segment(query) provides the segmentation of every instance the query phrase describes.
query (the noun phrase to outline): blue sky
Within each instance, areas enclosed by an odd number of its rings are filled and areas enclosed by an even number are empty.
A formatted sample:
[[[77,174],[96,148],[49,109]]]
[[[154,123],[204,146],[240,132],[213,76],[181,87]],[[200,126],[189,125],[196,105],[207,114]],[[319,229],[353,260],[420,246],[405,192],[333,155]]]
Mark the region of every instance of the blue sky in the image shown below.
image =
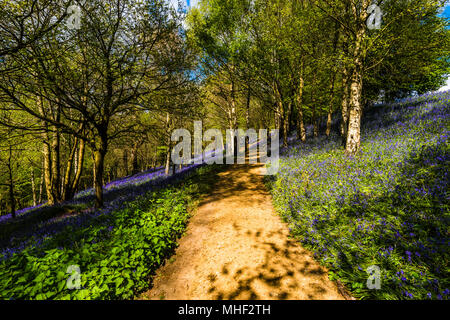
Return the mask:
[[[450,19],[450,3],[444,7],[443,13],[442,11],[441,16],[444,17],[445,17]],[[439,90],[440,91],[450,90],[450,75],[449,78],[448,77],[446,85]]]
[[[450,4],[447,4],[444,9],[443,13],[440,15],[442,16],[450,19]],[[445,86],[440,89],[440,91],[450,90],[450,77],[449,77]]]
[[[450,18],[450,4],[447,4],[444,9],[443,13],[442,14],[443,17]],[[190,0],[186,0],[188,1]]]
[[[444,17],[450,18],[450,2],[445,6],[444,10],[441,15]],[[186,3],[188,7],[195,6],[196,6],[199,1],[200,0],[182,0],[182,2]],[[177,7],[177,4],[178,0],[167,0],[171,3],[176,7]]]
[[[447,4],[444,9],[441,15],[442,16],[450,19],[450,4]],[[447,81],[446,85],[439,90],[440,91],[450,90],[450,76],[447,80]]]

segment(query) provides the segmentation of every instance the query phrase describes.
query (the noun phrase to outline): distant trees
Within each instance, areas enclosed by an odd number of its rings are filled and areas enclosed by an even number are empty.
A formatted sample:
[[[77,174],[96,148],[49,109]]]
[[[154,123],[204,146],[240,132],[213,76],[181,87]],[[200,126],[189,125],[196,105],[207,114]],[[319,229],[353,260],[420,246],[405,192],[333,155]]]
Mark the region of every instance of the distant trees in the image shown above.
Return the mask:
[[[449,32],[444,28],[445,24],[443,20],[437,17],[438,9],[444,5],[445,1],[384,1],[379,3],[379,10],[382,14],[382,22],[378,29],[372,30],[368,28],[369,13],[374,14],[368,9],[378,4],[369,0],[363,0],[349,3],[341,1],[330,2],[326,8],[323,4],[316,4],[319,8],[343,27],[345,54],[344,58],[346,62],[344,74],[349,77],[346,81],[347,89],[347,103],[348,109],[344,118],[343,125],[347,128],[345,150],[347,154],[356,154],[360,147],[361,116],[364,103],[377,98],[382,91],[395,92],[395,86],[410,87],[409,94],[415,89],[420,91],[440,88],[437,84],[443,81],[442,75],[448,72],[448,61],[439,63],[439,59],[448,55],[448,48]],[[368,94],[364,95],[368,82],[377,77],[390,77],[385,73],[377,73],[376,66],[391,69],[389,73],[400,74],[409,73],[409,77],[396,77],[400,81],[388,88],[382,83],[372,88],[372,96]],[[422,88],[415,86],[421,78],[423,63],[433,69],[435,82],[421,82]],[[389,58],[395,59],[397,65],[401,65],[402,69],[395,69],[387,62]],[[418,58],[421,62],[407,66],[407,61],[413,57]],[[410,48],[405,56],[402,48]],[[442,66],[436,69],[437,64]],[[348,125],[345,121],[348,116]]]
[[[63,23],[51,29],[38,41],[31,42],[21,51],[9,51],[7,62],[15,71],[1,75],[0,93],[4,115],[13,113],[15,117],[4,117],[1,122],[6,126],[24,130],[34,130],[42,133],[45,180],[48,202],[53,203],[71,198],[80,178],[86,145],[92,151],[96,206],[102,207],[105,157],[112,140],[136,131],[136,124],[133,117],[146,110],[171,110],[171,105],[158,105],[156,96],[175,90],[189,81],[190,55],[180,32],[181,18],[162,2],[150,2],[125,0],[75,2],[81,9],[80,29],[70,29]],[[68,142],[65,149],[66,165],[62,168],[60,155],[62,138]],[[35,120],[31,126],[20,122],[20,114]]]
[[[0,145],[3,150],[0,151],[0,163],[5,170],[2,173],[0,170],[0,174],[4,175],[3,183],[0,184],[0,187],[6,187],[7,191],[10,208],[9,208],[13,218],[15,218],[16,214],[16,209],[15,190],[14,192],[15,184],[15,180],[14,178],[16,174],[17,164],[14,160],[13,147],[10,141],[6,139],[2,139],[2,144]],[[1,133],[6,134],[5,131]]]
[[[26,134],[22,131],[9,128],[0,127],[0,210],[3,212],[7,210],[14,218],[16,211],[28,203],[35,204],[38,199],[38,189],[37,178],[33,169],[37,165],[36,161],[39,161],[38,153],[35,152],[34,147],[36,141],[31,134]]]
[[[449,22],[437,15],[445,0],[392,1],[344,0],[203,0],[187,14],[187,33],[182,29],[184,13],[171,10],[166,1],[123,0],[61,1],[39,0],[0,1],[0,194],[0,209],[4,212],[45,201],[51,204],[68,200],[80,189],[94,185],[97,207],[103,206],[102,186],[107,181],[151,167],[164,165],[167,173],[177,171],[170,159],[171,148],[170,133],[176,127],[192,128],[192,120],[202,119],[208,127],[231,128],[279,128],[284,147],[288,145],[288,135],[295,127],[298,140],[305,142],[310,129],[314,137],[334,134],[332,124],[339,118],[339,131],[347,154],[354,155],[360,148],[361,115],[365,106],[374,101],[393,99],[438,88],[449,71]],[[69,5],[77,5],[80,9],[79,30],[67,23]],[[382,12],[380,29],[368,27],[374,5]]]
[[[436,0],[402,1],[340,0],[320,1],[316,0],[298,1],[203,0],[198,8],[191,11],[188,18],[190,38],[201,48],[203,68],[209,71],[204,88],[211,93],[205,103],[215,105],[228,118],[229,108],[234,105],[238,118],[235,122],[245,122],[248,106],[245,96],[250,92],[249,100],[253,100],[253,114],[263,115],[267,112],[272,114],[271,125],[280,130],[284,146],[287,146],[287,134],[295,125],[298,140],[306,141],[306,125],[311,123],[314,137],[319,135],[320,119],[326,115],[325,135],[330,135],[333,113],[340,111],[340,130],[347,154],[352,155],[357,153],[360,147],[361,116],[364,106],[383,97],[391,99],[416,92],[438,89],[448,71],[449,32],[445,27],[449,23],[436,15],[445,2]],[[382,12],[379,26],[374,29],[374,13]],[[254,124],[258,126],[258,119],[253,119]]]

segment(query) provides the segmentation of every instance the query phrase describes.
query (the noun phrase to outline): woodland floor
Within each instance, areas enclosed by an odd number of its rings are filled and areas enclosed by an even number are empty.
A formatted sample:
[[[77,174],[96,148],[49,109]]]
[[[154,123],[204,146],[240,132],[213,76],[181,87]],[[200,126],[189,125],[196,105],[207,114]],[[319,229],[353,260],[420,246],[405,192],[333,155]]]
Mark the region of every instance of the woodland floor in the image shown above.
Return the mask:
[[[318,264],[309,252],[304,249],[298,242],[290,238],[288,228],[275,211],[272,205],[271,197],[264,184],[262,172],[263,165],[231,165],[228,170],[219,173],[211,193],[203,198],[189,222],[186,233],[180,240],[179,245],[174,256],[159,269],[154,277],[152,289],[140,295],[137,299],[159,299],[178,300],[217,299],[221,300],[238,299],[345,299],[336,284],[328,279],[327,270]]]

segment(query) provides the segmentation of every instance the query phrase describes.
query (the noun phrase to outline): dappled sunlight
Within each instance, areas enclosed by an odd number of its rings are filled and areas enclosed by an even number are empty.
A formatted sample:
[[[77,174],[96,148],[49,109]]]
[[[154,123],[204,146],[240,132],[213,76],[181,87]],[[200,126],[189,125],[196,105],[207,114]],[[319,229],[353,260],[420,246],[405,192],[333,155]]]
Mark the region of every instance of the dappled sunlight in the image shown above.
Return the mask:
[[[190,221],[186,234],[181,240],[173,260],[158,270],[151,290],[142,295],[141,299],[218,299],[222,300],[233,299],[344,299],[335,285],[328,278],[327,271],[312,258],[311,254],[301,247],[298,242],[289,238],[289,233],[287,228],[273,210],[270,196],[264,187],[263,178],[260,174],[261,165],[247,165],[230,165],[214,179],[211,193],[202,199],[197,211]]]

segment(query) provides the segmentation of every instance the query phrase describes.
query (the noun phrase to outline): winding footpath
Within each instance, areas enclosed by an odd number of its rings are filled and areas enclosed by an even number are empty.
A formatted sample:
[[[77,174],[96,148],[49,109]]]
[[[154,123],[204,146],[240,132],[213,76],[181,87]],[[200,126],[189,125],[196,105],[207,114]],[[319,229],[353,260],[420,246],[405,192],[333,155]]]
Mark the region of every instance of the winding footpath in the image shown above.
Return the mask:
[[[327,271],[314,260],[311,253],[302,248],[298,242],[290,238],[287,225],[282,222],[272,205],[271,196],[266,190],[262,176],[263,165],[246,165],[231,165],[227,171],[219,173],[212,192],[202,200],[189,222],[186,233],[182,238],[174,256],[170,259],[158,270],[154,279],[152,289],[140,295],[138,299],[166,299],[170,300],[187,299],[224,299],[344,299],[334,282],[328,280]]]

